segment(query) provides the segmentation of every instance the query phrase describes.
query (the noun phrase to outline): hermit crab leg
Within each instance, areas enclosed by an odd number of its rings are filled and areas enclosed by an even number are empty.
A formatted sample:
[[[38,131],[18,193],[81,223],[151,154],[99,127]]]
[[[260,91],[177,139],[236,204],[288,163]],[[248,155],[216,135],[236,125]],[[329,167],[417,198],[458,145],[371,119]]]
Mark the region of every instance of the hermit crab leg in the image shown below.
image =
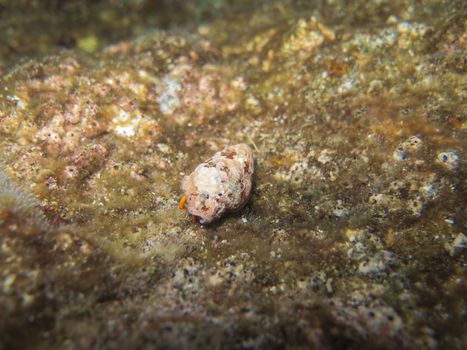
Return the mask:
[[[187,199],[185,195],[183,195],[180,199],[178,206],[179,209],[182,210],[184,209],[185,205]]]

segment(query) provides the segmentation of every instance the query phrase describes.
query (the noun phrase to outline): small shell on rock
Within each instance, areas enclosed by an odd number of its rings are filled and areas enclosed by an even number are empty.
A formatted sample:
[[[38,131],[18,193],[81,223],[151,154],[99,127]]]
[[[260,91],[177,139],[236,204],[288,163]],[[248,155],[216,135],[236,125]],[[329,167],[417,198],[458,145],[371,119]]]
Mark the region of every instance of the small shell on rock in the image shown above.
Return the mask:
[[[252,186],[252,176],[254,169],[254,162],[252,150],[247,144],[238,144],[226,148],[219,152],[215,153],[213,157],[198,165],[194,171],[189,175],[184,177],[181,185],[186,197],[186,207],[189,213],[199,218],[200,223],[204,224],[208,224],[218,219],[227,211],[235,211],[240,209],[245,205],[249,198]]]

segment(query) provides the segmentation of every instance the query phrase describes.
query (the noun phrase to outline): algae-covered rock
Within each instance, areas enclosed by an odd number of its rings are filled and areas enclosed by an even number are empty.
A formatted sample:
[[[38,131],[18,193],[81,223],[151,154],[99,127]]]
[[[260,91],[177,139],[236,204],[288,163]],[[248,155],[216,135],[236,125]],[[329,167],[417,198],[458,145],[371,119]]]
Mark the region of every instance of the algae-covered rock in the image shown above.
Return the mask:
[[[129,1],[119,7],[112,1],[51,3],[19,2],[15,5],[0,1],[0,7],[25,27],[14,26],[1,40],[16,40],[21,50],[2,45],[0,67],[0,266],[0,348],[360,348],[465,348],[465,163],[465,127],[464,6],[462,2],[362,1],[303,2],[291,1],[197,1],[189,2]],[[182,178],[215,152],[240,143],[249,144],[255,156],[252,196],[244,208],[204,227],[178,208]],[[57,23],[65,23],[71,11],[74,31],[34,31],[52,12]],[[60,45],[59,36],[75,38],[65,52]],[[33,35],[44,35],[42,45],[22,33],[29,28]],[[38,11],[28,19],[23,6],[31,5]]]

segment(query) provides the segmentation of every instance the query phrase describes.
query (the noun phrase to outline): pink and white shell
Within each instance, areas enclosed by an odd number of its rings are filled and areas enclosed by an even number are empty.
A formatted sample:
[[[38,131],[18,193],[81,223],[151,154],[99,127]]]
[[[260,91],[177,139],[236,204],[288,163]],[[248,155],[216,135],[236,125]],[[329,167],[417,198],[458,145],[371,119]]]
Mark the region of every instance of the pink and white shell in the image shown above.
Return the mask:
[[[245,144],[239,144],[230,146],[219,152],[215,153],[213,157],[198,165],[194,171],[189,175],[184,177],[181,185],[186,197],[186,208],[188,212],[198,218],[201,224],[208,224],[218,219],[227,212],[236,211],[242,208],[247,202],[250,196],[252,185],[252,177],[254,170],[254,162],[253,153],[250,147]]]

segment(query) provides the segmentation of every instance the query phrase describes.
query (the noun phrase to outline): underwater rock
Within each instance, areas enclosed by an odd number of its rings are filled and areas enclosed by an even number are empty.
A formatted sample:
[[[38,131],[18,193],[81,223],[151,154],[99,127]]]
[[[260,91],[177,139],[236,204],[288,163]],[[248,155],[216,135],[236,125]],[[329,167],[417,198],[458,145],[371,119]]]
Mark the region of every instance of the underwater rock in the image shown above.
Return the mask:
[[[7,216],[18,216],[23,224],[27,224],[39,231],[46,231],[49,227],[45,216],[40,207],[40,201],[35,198],[32,194],[19,186],[12,180],[2,165],[0,165],[0,228],[5,223]]]
[[[228,147],[222,151],[218,152],[211,158],[202,163],[189,175],[184,178],[182,184],[182,188],[186,197],[186,207],[189,213],[199,218],[202,224],[208,224],[218,219],[227,211],[234,211],[240,209],[245,205],[249,198],[252,186],[252,176],[254,169],[254,161],[251,148],[245,144],[239,144]]]
[[[5,166],[6,188],[0,171],[0,327],[0,349],[35,348],[153,348],[157,349],[258,348],[465,349],[465,239],[463,214],[465,191],[465,21],[463,1],[350,1],[312,2],[291,0],[231,1],[130,0],[121,6],[108,5],[113,1],[21,1],[8,4],[0,0],[6,32],[0,39],[0,162]],[[176,206],[182,179],[206,159],[243,139],[254,151],[256,189],[247,210],[217,226],[190,225]],[[203,169],[199,190],[192,175],[189,191],[200,195],[189,199],[187,210],[207,202],[204,224],[244,205],[250,190],[230,180],[234,176],[251,179],[237,162],[228,159]],[[224,187],[218,204],[211,180],[228,176],[232,199]],[[98,49],[90,55],[81,52],[83,39],[99,37]],[[41,214],[50,227],[41,229],[34,217]],[[19,187],[34,197],[24,198]],[[157,25],[159,16],[164,17],[164,26]],[[36,30],[47,16],[46,27]],[[152,11],[133,11],[151,6]],[[27,57],[36,46],[41,49]]]

